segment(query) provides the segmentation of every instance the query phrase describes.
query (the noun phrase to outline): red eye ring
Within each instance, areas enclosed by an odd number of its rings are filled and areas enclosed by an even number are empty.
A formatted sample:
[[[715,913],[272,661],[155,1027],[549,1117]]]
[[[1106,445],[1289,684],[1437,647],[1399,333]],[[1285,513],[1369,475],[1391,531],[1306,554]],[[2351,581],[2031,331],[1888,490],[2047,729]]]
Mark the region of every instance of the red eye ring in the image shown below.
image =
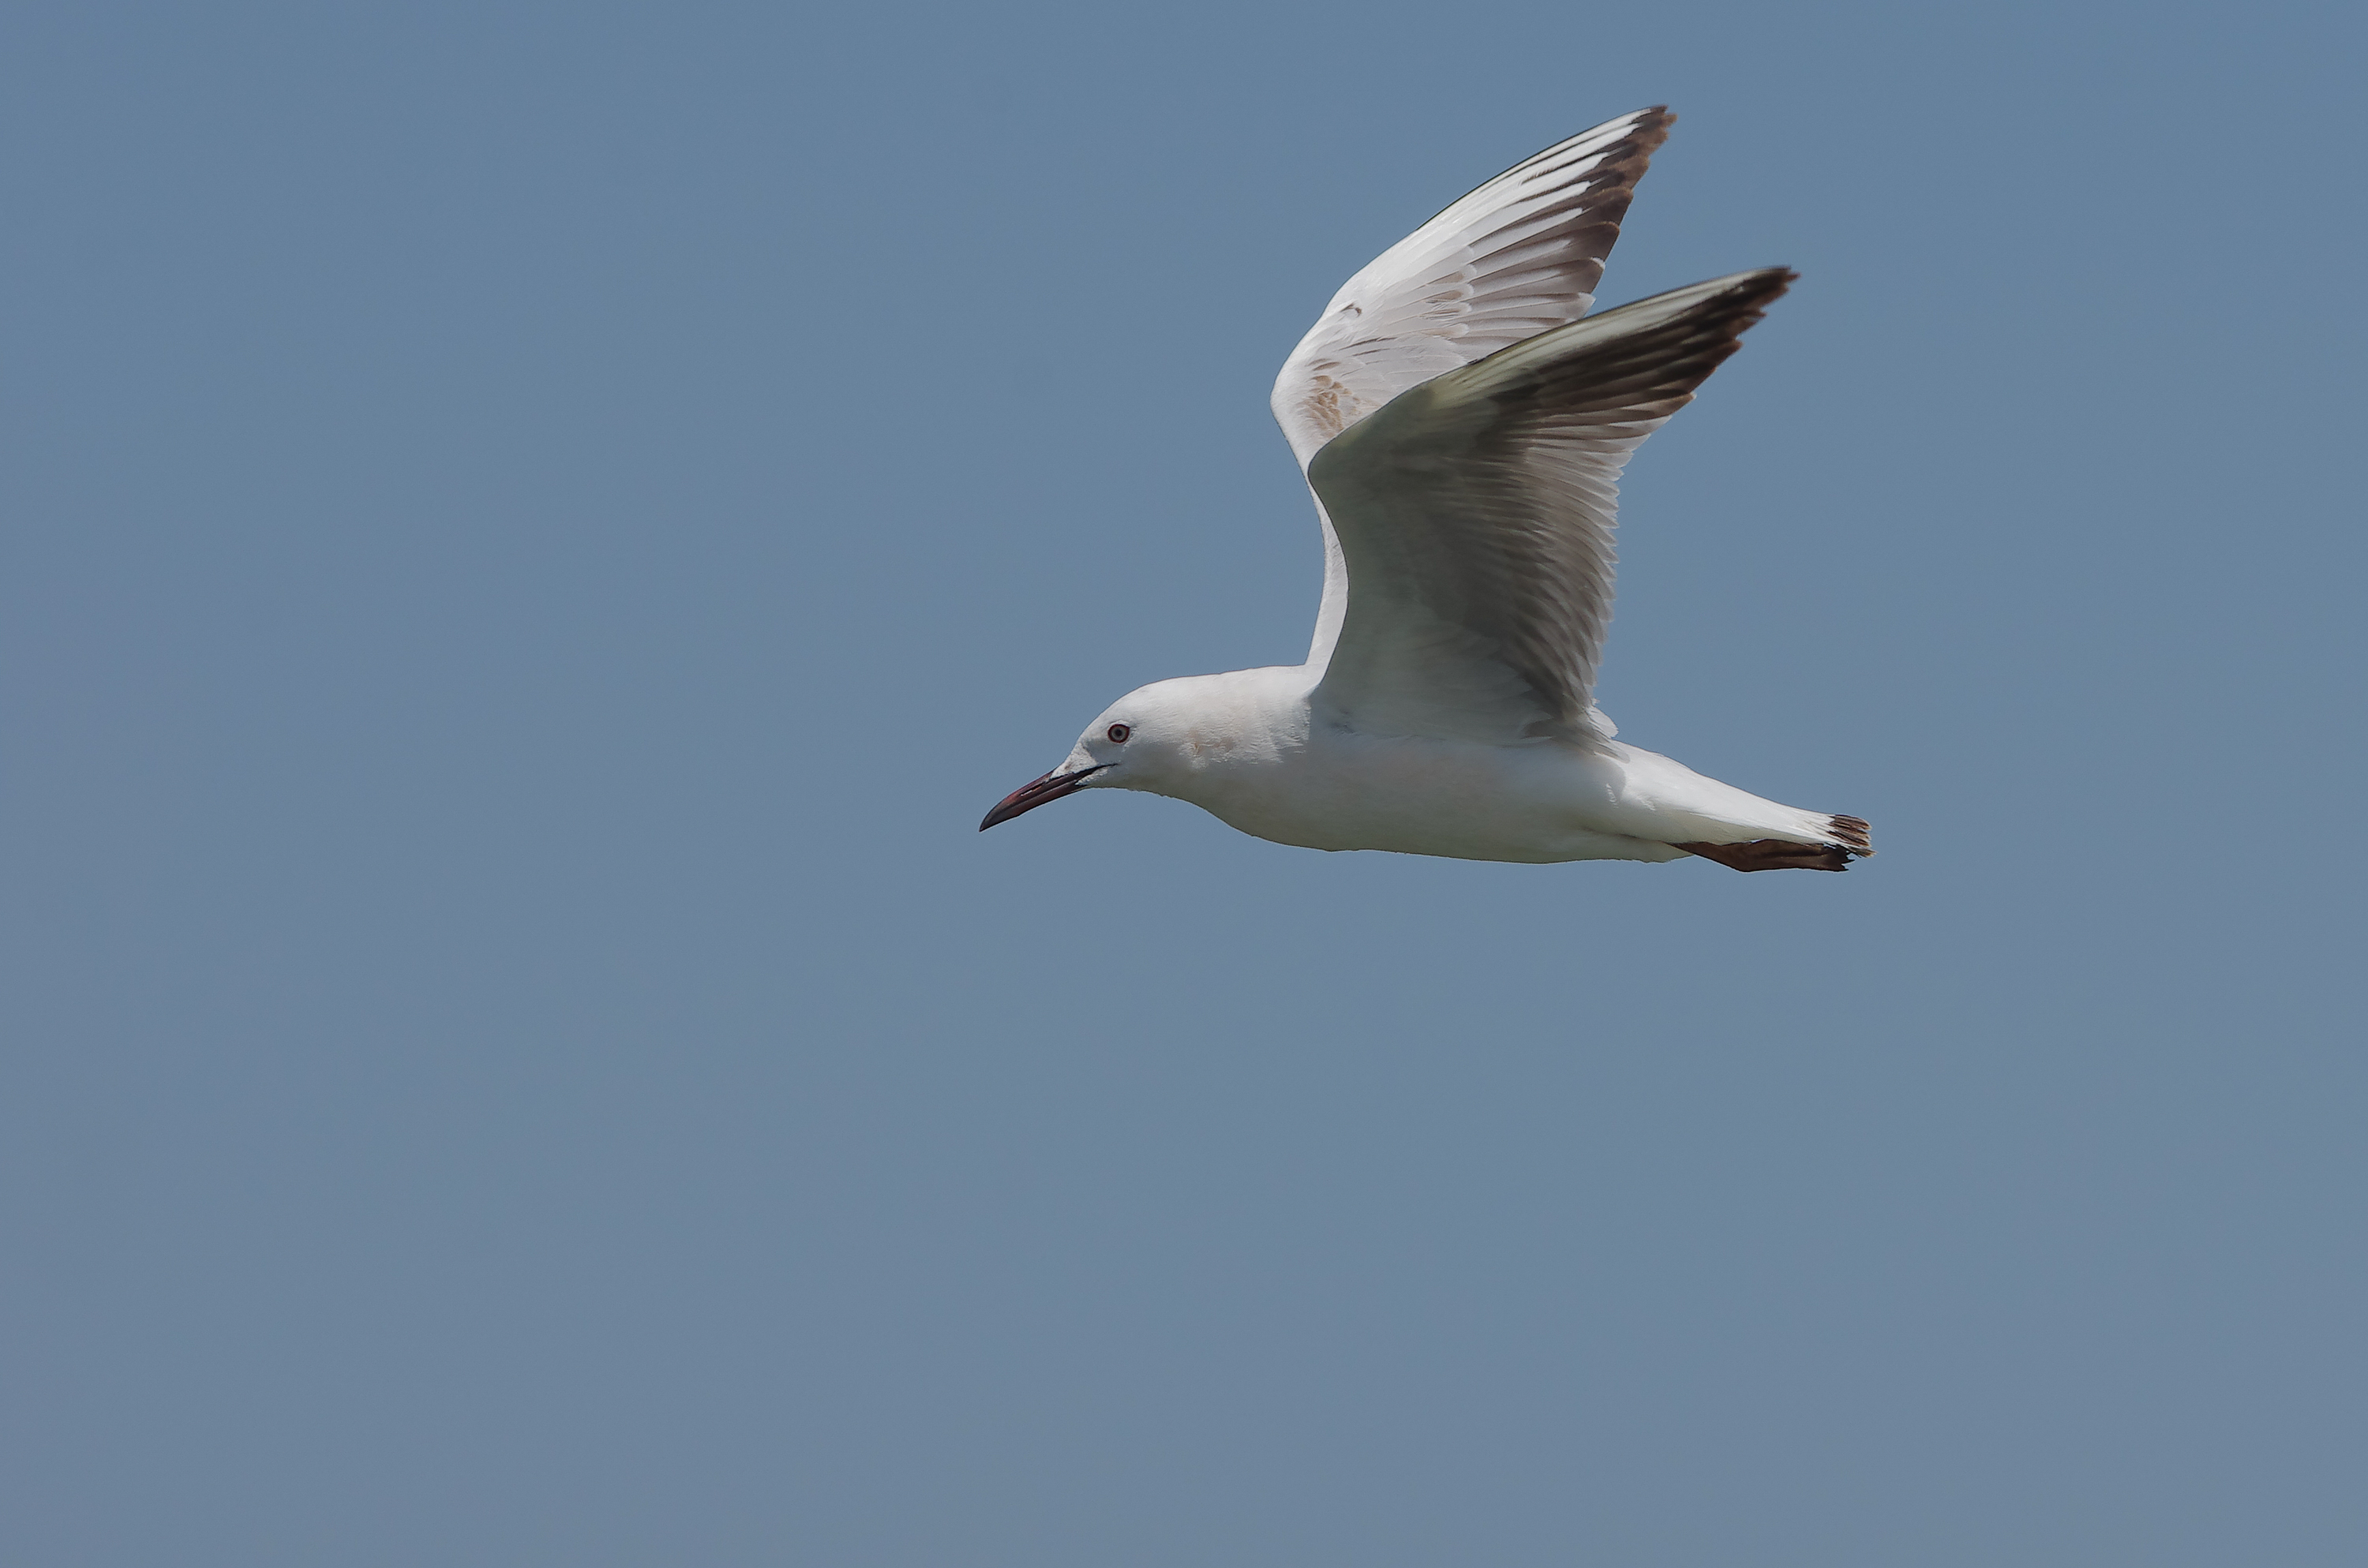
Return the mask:
[[[1131,738],[1132,732],[1131,727],[1124,723],[1112,723],[1106,731],[1107,737],[1112,744],[1123,744]]]

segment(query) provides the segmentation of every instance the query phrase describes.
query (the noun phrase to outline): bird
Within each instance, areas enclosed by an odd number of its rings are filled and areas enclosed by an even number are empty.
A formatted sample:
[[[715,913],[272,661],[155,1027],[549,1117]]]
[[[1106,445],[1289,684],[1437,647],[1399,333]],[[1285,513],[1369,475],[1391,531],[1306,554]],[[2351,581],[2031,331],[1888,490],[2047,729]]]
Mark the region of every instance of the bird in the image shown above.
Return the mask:
[[[1093,720],[1063,763],[1003,798],[980,823],[981,832],[1086,790],[1132,790],[1190,801],[1241,832],[1282,845],[1514,862],[1708,860],[1743,872],[1799,868],[1839,872],[1873,851],[1864,819],[1778,804],[1624,743],[1592,699],[1612,605],[1617,482],[1633,451],[1686,403],[1797,275],[1782,266],[1735,273],[1589,315],[1598,285],[1639,180],[1675,118],[1658,105],[1622,116],[1549,147],[1476,187],[1387,250],[1342,286],[1282,366],[1270,403],[1314,496],[1326,559],[1323,598],[1304,663],[1163,680],[1129,692]]]

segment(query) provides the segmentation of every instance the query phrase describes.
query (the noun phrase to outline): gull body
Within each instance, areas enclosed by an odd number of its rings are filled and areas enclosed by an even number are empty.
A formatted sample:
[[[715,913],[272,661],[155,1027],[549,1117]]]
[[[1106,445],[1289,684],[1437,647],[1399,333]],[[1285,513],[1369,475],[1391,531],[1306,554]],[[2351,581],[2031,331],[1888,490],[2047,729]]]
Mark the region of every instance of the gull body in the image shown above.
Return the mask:
[[[1675,846],[1741,834],[1819,844],[1830,837],[1827,815],[1779,805],[1698,774],[1668,757],[1607,739],[1581,745],[1550,736],[1497,745],[1453,737],[1371,734],[1318,718],[1322,670],[1301,665],[1176,678],[1143,687],[1108,709],[1050,778],[1087,775],[1081,787],[1136,790],[1189,801],[1243,832],[1278,843],[1326,850],[1377,849],[1463,858],[1533,862],[1587,859],[1676,860],[1692,853]],[[1129,730],[1123,744],[1108,739],[1114,723]]]
[[[1792,867],[1838,870],[1872,850],[1863,821],[1769,801],[1621,741],[1591,697],[1611,598],[1616,480],[1630,452],[1690,398],[1793,276],[1779,267],[1736,274],[1582,320],[1634,187],[1671,119],[1657,108],[1622,117],[1528,159],[1452,205],[1349,280],[1283,367],[1273,405],[1314,491],[1326,551],[1326,592],[1305,663],[1166,680],[1133,691],[1097,717],[1062,764],[998,802],[981,829],[1085,789],[1133,789],[1192,802],[1244,833],[1287,845],[1520,862],[1710,858],[1745,871]]]

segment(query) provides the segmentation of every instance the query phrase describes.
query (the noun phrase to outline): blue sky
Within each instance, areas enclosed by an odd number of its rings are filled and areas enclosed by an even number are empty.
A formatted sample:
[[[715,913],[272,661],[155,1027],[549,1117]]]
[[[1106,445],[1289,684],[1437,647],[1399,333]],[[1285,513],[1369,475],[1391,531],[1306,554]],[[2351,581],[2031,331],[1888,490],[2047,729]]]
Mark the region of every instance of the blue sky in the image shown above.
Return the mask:
[[[1,1417],[13,1555],[27,1563],[1629,1564],[2355,1564],[2368,1546],[2360,925],[2347,807],[2360,776],[2360,17],[2333,6],[1195,8],[620,6],[18,6],[0,25],[6,238],[0,1035]],[[1310,507],[1264,402],[1280,359],[1347,275],[1465,187],[1570,131],[1656,101],[1679,113],[1611,262],[1606,301],[1779,262],[1803,280],[1629,472],[1604,702],[1630,739],[1773,798],[1869,817],[1883,855],[1845,876],[1738,876],[1709,864],[1512,867],[1282,849],[1167,801],[1090,794],[979,837],[980,812],[1059,756],[1104,702],[1150,678],[1299,658],[1321,575]]]

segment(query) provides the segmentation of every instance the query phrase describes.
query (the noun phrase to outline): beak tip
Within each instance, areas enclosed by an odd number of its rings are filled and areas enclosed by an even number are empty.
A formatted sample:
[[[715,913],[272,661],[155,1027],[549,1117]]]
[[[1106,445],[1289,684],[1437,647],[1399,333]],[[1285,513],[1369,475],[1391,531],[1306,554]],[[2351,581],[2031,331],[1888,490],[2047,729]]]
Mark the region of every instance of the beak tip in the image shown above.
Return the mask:
[[[1110,765],[1101,765],[1067,774],[1047,773],[1008,796],[987,813],[980,824],[982,832],[1053,800],[1076,792],[1085,779],[1103,771]]]

